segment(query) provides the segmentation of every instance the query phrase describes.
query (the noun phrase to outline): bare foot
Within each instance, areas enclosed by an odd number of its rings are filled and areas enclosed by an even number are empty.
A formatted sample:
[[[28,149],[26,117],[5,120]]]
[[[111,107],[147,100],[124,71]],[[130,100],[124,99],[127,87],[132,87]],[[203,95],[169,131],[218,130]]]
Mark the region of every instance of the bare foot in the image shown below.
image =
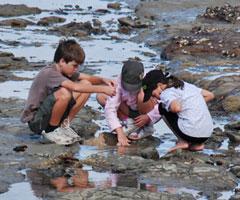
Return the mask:
[[[189,150],[194,151],[200,151],[204,149],[204,144],[196,144],[198,145],[194,144],[196,145],[191,145],[189,148]]]
[[[177,143],[176,146],[173,147],[168,150],[168,153],[170,153],[179,149],[188,149],[189,147],[189,143],[182,141],[181,141]]]

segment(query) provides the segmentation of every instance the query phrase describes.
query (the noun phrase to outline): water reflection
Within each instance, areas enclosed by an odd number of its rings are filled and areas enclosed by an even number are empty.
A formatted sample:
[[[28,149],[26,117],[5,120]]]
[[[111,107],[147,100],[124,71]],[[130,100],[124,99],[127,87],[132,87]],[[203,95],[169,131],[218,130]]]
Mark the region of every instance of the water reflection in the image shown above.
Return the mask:
[[[103,189],[116,187],[120,186],[127,187],[131,187],[138,188],[138,180],[137,175],[133,174],[119,174],[113,173],[109,171],[105,172],[100,172],[94,171],[89,165],[88,167],[84,166],[83,168],[76,168],[58,169],[50,170],[52,169],[44,170],[31,170],[27,171],[27,179],[30,183],[32,189],[36,197],[41,197],[41,198],[46,196],[48,192],[52,191],[63,192],[74,192],[83,190],[89,188],[99,188]]]
[[[89,181],[89,175],[88,171],[81,169],[76,169],[74,174],[73,175],[73,176],[68,177],[64,176],[58,177],[51,179],[51,184],[55,187],[58,192],[75,192],[73,191],[89,188],[94,188],[95,184],[94,183]],[[105,182],[108,183],[108,181]]]
[[[198,200],[207,200],[207,197],[203,195],[201,195],[201,191],[195,190],[196,189],[191,189],[183,187],[179,187],[167,186],[161,185],[164,183],[160,184],[156,184],[144,183],[140,182],[138,185],[138,189],[143,190],[145,190],[151,192],[165,192],[173,194],[178,194],[187,193],[191,194]]]

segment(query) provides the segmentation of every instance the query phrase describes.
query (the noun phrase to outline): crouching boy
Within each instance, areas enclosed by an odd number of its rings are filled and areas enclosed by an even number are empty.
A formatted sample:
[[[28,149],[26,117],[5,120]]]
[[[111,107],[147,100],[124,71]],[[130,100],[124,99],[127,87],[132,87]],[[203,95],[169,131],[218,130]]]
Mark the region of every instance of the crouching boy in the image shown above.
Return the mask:
[[[74,40],[62,40],[59,44],[55,52],[54,59],[54,63],[43,68],[37,75],[33,81],[24,110],[21,117],[21,121],[28,124],[30,129],[35,133],[42,134],[49,140],[58,144],[70,144],[79,140],[80,138],[69,126],[69,124],[75,116],[84,105],[88,99],[91,93],[104,93],[109,96],[115,96],[115,89],[114,82],[111,80],[78,72],[79,65],[83,64],[85,57],[85,53],[79,44]]]

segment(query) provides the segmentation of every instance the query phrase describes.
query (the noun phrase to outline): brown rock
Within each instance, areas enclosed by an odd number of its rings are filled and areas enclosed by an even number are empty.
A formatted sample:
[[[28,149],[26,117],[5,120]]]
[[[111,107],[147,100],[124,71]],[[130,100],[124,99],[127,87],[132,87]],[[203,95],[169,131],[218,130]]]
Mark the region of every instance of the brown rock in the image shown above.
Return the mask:
[[[22,19],[6,19],[8,20],[4,20],[0,21],[0,26],[5,26],[20,27],[26,27],[28,25],[34,25],[36,24],[28,20]]]
[[[36,14],[40,14],[41,12],[41,10],[39,8],[35,7],[26,7],[28,6],[21,4],[23,5],[19,5],[3,4],[5,5],[0,5],[0,16],[5,17],[18,16],[25,15]]]
[[[46,17],[42,18],[38,21],[37,25],[47,26],[55,23],[62,23],[66,21],[66,19],[61,17],[53,16],[49,16],[51,17]]]
[[[240,96],[229,96],[225,98],[222,103],[223,109],[228,112],[235,112],[240,111]]]
[[[116,10],[120,10],[121,8],[121,4],[116,2],[117,3],[109,3],[107,6],[107,8],[115,9]]]

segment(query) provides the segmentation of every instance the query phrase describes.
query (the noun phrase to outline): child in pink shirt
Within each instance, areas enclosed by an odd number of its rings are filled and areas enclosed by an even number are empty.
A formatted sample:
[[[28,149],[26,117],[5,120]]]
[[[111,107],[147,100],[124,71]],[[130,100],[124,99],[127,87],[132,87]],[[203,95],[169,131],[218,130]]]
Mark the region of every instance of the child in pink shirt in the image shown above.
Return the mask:
[[[157,103],[156,99],[152,98],[147,102],[143,104],[143,92],[141,88],[142,81],[144,74],[144,68],[142,63],[133,60],[129,60],[124,63],[121,74],[118,78],[117,81],[116,95],[108,98],[105,94],[101,94],[97,96],[98,101],[105,109],[105,116],[111,132],[116,133],[118,138],[118,145],[123,146],[128,146],[130,142],[129,138],[130,139],[137,140],[143,137],[153,134],[153,123],[157,122],[160,118],[160,115],[158,111]],[[124,123],[122,122],[127,122],[127,128],[124,128]]]

